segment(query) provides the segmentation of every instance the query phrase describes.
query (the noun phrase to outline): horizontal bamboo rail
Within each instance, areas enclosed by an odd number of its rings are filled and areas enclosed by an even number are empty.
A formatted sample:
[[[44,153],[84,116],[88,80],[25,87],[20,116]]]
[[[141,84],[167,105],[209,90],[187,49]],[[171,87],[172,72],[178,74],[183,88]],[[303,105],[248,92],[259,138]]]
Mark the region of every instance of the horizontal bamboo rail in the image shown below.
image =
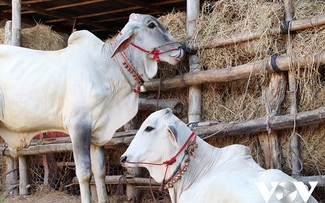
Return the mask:
[[[223,136],[227,135],[231,136],[262,132],[267,132],[268,127],[274,130],[292,129],[294,127],[301,127],[325,123],[325,106],[315,110],[298,113],[295,115],[288,115],[264,117],[253,120],[227,123],[222,122],[218,123],[214,122],[205,122],[199,123],[194,127],[192,128],[195,133],[204,139],[213,136]],[[31,146],[25,149],[18,151],[18,155],[31,155],[49,153],[53,153],[72,152],[72,147],[70,138],[62,138],[52,139],[48,140],[43,140],[33,141]],[[125,132],[119,132],[115,134],[113,138],[105,147],[108,148],[115,148],[120,145],[128,145],[132,140],[137,131],[135,130]],[[4,147],[0,147],[0,150],[6,155],[10,155],[9,150]]]
[[[238,135],[253,133],[266,132],[270,129],[275,130],[280,130],[289,129],[306,126],[325,123],[325,107],[322,107],[315,110],[308,111],[295,114],[291,114],[279,116],[275,116],[265,117],[247,121],[242,122],[238,122],[222,123],[205,127],[200,127],[194,128],[194,131],[204,139],[205,139],[211,136]]]
[[[243,79],[250,77],[255,76],[266,71],[271,73],[276,71],[272,68],[271,61],[271,57],[267,57],[269,58],[250,63],[241,65],[234,67],[225,68],[213,70],[200,71],[196,72],[187,73],[170,78],[162,79],[156,79],[143,83],[144,91],[154,91],[160,88],[160,90],[166,90],[176,88],[180,88],[187,87],[195,85],[211,83],[227,82],[236,80]],[[289,56],[285,55],[279,56],[275,59],[279,71],[288,71],[290,65],[299,65],[300,68],[303,68],[308,65],[313,64],[318,64],[320,65],[325,64],[325,51],[320,52],[304,56],[305,57]]]
[[[135,177],[131,175],[125,175],[127,176],[121,175],[115,175],[111,176],[106,176],[105,179],[105,183],[108,184],[144,184],[148,185],[150,184],[153,186],[158,186],[161,185],[151,178],[152,179],[147,178]],[[75,176],[75,178],[73,178],[72,183],[77,184],[78,184],[78,180]],[[95,180],[92,178],[90,182],[90,184],[95,184]]]
[[[239,43],[252,40],[257,39],[265,35],[265,31],[259,31],[255,32],[234,34],[233,35],[216,38],[200,45],[192,42],[189,42],[187,46],[189,50],[207,49],[212,48],[230,45],[232,44]],[[296,20],[292,21],[290,27],[290,31],[293,31],[292,32],[320,26],[325,24],[325,15],[319,15],[314,17],[306,19]],[[278,26],[270,29],[268,33],[272,35],[274,35],[282,33],[281,25]]]
[[[161,185],[154,180],[153,179],[136,177],[129,175],[124,176],[120,175],[115,175],[113,176],[106,176],[105,179],[105,183],[108,184],[128,184],[143,185],[147,185],[147,188],[151,183],[151,186],[157,186]],[[318,182],[317,187],[321,187],[325,186],[325,176],[296,176],[292,178],[294,178],[299,181],[301,181],[308,185],[309,180],[310,181],[316,181]],[[79,184],[78,180],[75,176],[72,181],[73,184]],[[90,184],[95,184],[95,182],[93,178],[92,178],[90,182]],[[155,189],[159,189],[159,187],[154,187]]]
[[[158,99],[152,99],[140,98],[139,101],[139,111],[155,111],[158,109],[168,108],[172,109],[173,112],[177,114],[181,113],[184,107],[184,106],[180,100],[178,99],[162,99],[156,100]]]
[[[308,182],[312,181],[316,181],[318,182],[317,185],[319,187],[324,187],[325,185],[325,175],[321,175],[323,176],[293,176],[296,180],[301,181],[308,185]]]

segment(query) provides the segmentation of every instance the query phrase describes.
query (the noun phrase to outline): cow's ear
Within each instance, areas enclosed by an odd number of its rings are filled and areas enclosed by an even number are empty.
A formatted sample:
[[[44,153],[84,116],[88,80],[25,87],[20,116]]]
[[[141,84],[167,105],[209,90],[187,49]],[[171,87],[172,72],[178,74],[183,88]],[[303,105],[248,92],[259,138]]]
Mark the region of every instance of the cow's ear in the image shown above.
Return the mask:
[[[112,57],[116,56],[114,55],[125,50],[131,43],[131,42],[133,35],[133,30],[129,30],[125,32],[121,34],[122,35],[118,37],[118,41],[116,46],[111,56]]]
[[[177,131],[175,127],[176,126],[170,125],[169,125],[167,129],[168,133],[168,136],[171,142],[174,146],[179,147],[177,140]]]

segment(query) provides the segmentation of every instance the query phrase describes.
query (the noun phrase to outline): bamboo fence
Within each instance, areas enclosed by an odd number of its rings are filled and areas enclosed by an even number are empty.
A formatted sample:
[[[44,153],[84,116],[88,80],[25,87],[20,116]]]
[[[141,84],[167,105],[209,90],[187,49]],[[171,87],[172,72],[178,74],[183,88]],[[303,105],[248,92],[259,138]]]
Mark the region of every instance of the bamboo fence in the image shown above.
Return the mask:
[[[237,136],[253,133],[259,137],[260,141],[267,140],[267,149],[271,144],[271,150],[265,150],[263,154],[270,154],[267,167],[281,168],[281,160],[279,160],[279,144],[276,131],[325,123],[325,107],[309,111],[301,112],[297,111],[295,84],[291,74],[291,67],[297,65],[301,68],[311,64],[325,65],[325,52],[322,51],[300,57],[294,55],[290,49],[291,37],[291,32],[325,25],[325,15],[315,16],[311,18],[292,21],[292,0],[285,0],[286,21],[291,23],[285,33],[282,24],[270,29],[270,34],[277,34],[281,33],[287,35],[287,54],[279,56],[275,55],[250,63],[237,66],[204,71],[200,69],[197,55],[191,54],[189,60],[190,72],[166,79],[155,79],[149,82],[144,82],[144,91],[168,90],[178,88],[189,87],[189,99],[188,118],[190,122],[196,122],[191,125],[192,130],[204,139],[223,136]],[[245,79],[259,75],[262,72],[272,73],[268,88],[264,90],[265,97],[264,102],[269,116],[247,121],[227,122],[221,122],[211,121],[201,122],[201,95],[200,85],[210,83],[219,83]],[[9,150],[4,147],[0,147],[7,159],[7,191],[16,194],[19,185],[19,195],[28,194],[29,185],[28,180],[26,156],[38,154],[61,153],[72,152],[71,140],[68,138],[45,139],[32,142],[31,146],[18,152],[19,160],[19,184],[17,184],[18,178],[13,176],[17,165],[10,156]],[[187,45],[189,50],[207,49],[235,44],[253,40],[262,36],[263,32],[256,32],[237,35],[237,34],[214,39],[208,43],[198,45],[191,39],[194,30],[199,8],[197,0],[187,0],[188,11],[188,38]],[[292,173],[296,179],[306,182],[312,181],[319,181],[318,186],[325,186],[324,176],[301,176],[299,161],[299,141],[297,135],[290,144],[293,150],[292,157]],[[105,180],[106,184],[123,184],[133,185],[130,190],[134,191],[146,185],[152,184],[153,188],[157,188],[158,184],[147,178],[143,178],[130,176],[107,176]],[[130,130],[116,133],[110,143],[104,147],[111,149],[129,145],[137,130]],[[7,38],[11,35],[13,40],[19,40],[20,22],[20,10],[19,1],[13,1],[13,21],[12,32],[7,32]],[[283,101],[281,93],[288,82],[291,95],[290,114],[280,116],[278,111]],[[171,107],[175,113],[180,113],[183,109],[183,104],[178,100],[159,101],[159,108]],[[152,111],[157,108],[157,100],[141,98],[140,103],[140,109]],[[278,88],[282,89],[278,95],[272,95],[271,91]],[[276,103],[274,109],[268,109],[271,102]],[[284,75],[287,71],[289,75],[287,82]],[[73,184],[78,184],[77,178],[73,178]],[[270,128],[276,133],[269,134]],[[13,44],[20,46],[17,41]],[[261,132],[265,135],[256,134]]]

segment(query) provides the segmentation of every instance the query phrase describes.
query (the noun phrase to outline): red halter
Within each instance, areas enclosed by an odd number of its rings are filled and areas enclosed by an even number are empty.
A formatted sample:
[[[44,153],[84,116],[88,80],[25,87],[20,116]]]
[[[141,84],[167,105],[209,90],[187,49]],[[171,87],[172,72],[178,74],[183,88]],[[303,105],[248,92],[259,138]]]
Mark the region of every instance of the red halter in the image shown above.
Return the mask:
[[[141,92],[140,87],[143,83],[144,82],[142,78],[138,72],[136,70],[131,63],[127,58],[123,52],[120,52],[119,55],[120,55],[127,70],[131,73],[133,77],[138,83],[138,84],[134,89],[133,87],[133,92],[138,93],[140,93]],[[114,46],[116,46],[116,42],[113,40],[112,42]]]
[[[166,169],[164,173],[164,176],[162,184],[163,186],[165,183],[166,177],[168,169],[168,167],[176,162],[176,159],[178,155],[182,152],[189,143],[190,141],[194,141],[196,137],[196,135],[193,131],[191,134],[183,145],[180,149],[173,157],[168,160],[165,161],[161,163],[142,162],[133,162],[125,161],[125,163],[134,164],[154,165],[158,166],[165,165],[166,167]],[[189,152],[192,156],[194,152],[192,151],[193,152]]]
[[[162,54],[167,53],[169,52],[178,50],[179,48],[170,49],[162,52],[158,49],[160,48],[171,44],[180,44],[182,47],[182,44],[178,42],[169,42],[162,44],[157,47],[154,48],[150,51],[143,48],[139,46],[134,44],[135,43],[131,43],[132,46],[138,49],[143,52],[147,53],[148,55],[151,54],[153,55],[153,58],[151,59],[158,61],[156,62],[160,62],[160,60],[159,55]],[[123,35],[121,34],[123,33],[119,32],[120,35]]]
[[[148,55],[151,54],[153,55],[153,58],[151,59],[158,61],[156,62],[160,62],[160,60],[159,55],[162,54],[167,53],[169,52],[178,50],[179,48],[170,49],[162,52],[158,49],[161,47],[166,46],[172,44],[181,44],[178,42],[167,42],[169,43],[165,43],[157,47],[156,47],[151,51],[149,51],[139,46],[134,44],[135,43],[131,43],[132,46],[148,54]]]

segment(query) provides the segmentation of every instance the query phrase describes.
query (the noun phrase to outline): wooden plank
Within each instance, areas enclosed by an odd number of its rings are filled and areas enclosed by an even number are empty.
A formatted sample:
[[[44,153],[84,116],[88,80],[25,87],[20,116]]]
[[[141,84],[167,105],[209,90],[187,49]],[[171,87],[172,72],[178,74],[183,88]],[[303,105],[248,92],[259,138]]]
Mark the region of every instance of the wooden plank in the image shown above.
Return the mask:
[[[170,78],[162,79],[154,79],[144,83],[144,91],[155,91],[159,89],[162,90],[167,90],[175,88],[179,88],[188,87],[194,85],[212,83],[226,82],[253,77],[262,73],[266,71],[271,73],[275,71],[271,67],[271,60],[270,56],[269,58],[238,66],[234,67],[225,68],[195,72],[188,73]],[[309,64],[325,64],[325,51],[316,53],[302,57],[291,56],[285,55],[277,57],[276,62],[278,66],[281,71],[288,71],[290,64],[297,66],[301,68]]]
[[[151,11],[156,11],[160,13],[165,12],[163,11],[167,11],[167,9],[162,6],[159,7],[152,4],[152,3],[140,1],[138,0],[119,0],[117,1],[129,4],[136,6],[138,6]]]
[[[27,0],[25,1],[26,0],[22,1],[22,4],[31,4],[40,3],[52,1],[53,0]]]
[[[107,1],[105,0],[89,0],[87,1],[75,3],[66,4],[58,6],[46,8],[45,10],[50,11],[62,9],[67,8],[81,6],[92,4],[103,2]]]
[[[112,17],[105,19],[99,20],[96,22],[102,22],[100,23],[106,22],[110,22],[119,20],[123,19],[127,19],[130,17],[128,16],[123,16],[119,17]],[[153,15],[160,14],[162,13],[160,12],[148,12],[147,14]]]
[[[28,10],[33,11],[42,15],[47,16],[48,16],[59,19],[65,19],[63,20],[70,22],[72,26],[74,22],[76,17],[73,17],[68,14],[62,13],[63,12],[51,11],[50,12],[45,10],[44,9],[44,8],[39,6],[35,4],[23,4],[22,7],[24,10]],[[112,31],[114,31],[109,28],[99,23],[97,23],[93,21],[83,20],[82,23],[89,25],[93,27],[101,28],[107,30]],[[11,5],[11,0],[3,0],[1,1],[7,4],[7,5]]]
[[[111,10],[95,13],[88,14],[76,16],[75,18],[81,19],[85,18],[89,18],[98,16],[114,14],[125,12],[131,12],[140,9],[144,8],[136,3],[137,6],[133,6],[124,8]],[[152,3],[151,6],[154,7],[165,5],[170,3],[169,1],[165,1],[165,3]],[[154,10],[154,12],[161,13],[163,13],[163,10]],[[152,14],[151,15],[153,14],[149,12],[148,14]]]
[[[111,10],[100,12],[92,13],[76,16],[75,18],[81,19],[94,17],[99,16],[114,14],[124,12],[128,12],[133,11],[138,9],[142,9],[141,8],[140,6],[132,6],[134,7],[129,7],[118,9]]]

